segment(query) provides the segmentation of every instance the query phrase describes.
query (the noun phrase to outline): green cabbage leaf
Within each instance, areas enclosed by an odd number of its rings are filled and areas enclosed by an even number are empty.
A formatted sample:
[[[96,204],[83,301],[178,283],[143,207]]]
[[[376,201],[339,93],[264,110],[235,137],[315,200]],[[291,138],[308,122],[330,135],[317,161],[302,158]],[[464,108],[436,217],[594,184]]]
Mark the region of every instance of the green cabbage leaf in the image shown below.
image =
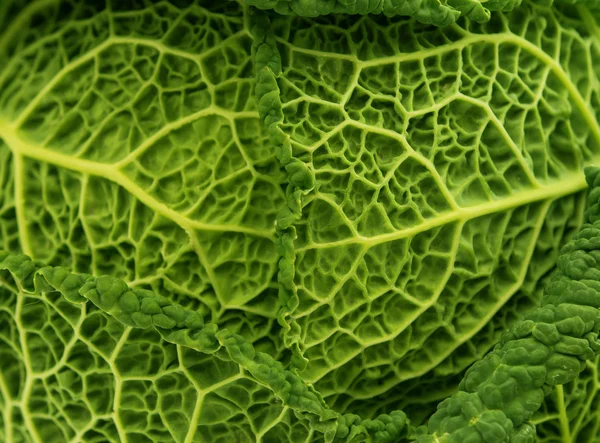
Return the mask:
[[[500,1],[185,0],[157,1],[0,0],[0,440],[10,442],[255,442],[402,442],[407,441],[532,442],[593,442],[600,438],[596,320],[573,326],[585,311],[569,311],[566,344],[539,344],[530,323],[555,324],[539,313],[568,302],[546,300],[560,274],[569,281],[596,280],[597,263],[573,255],[584,236],[591,243],[583,248],[594,259],[598,184],[584,167],[600,164],[600,5],[595,1]],[[573,356],[563,377],[487,381],[505,403],[476,389],[518,338]],[[597,309],[594,283],[589,285],[590,301],[575,303]],[[558,356],[534,364],[549,369]]]

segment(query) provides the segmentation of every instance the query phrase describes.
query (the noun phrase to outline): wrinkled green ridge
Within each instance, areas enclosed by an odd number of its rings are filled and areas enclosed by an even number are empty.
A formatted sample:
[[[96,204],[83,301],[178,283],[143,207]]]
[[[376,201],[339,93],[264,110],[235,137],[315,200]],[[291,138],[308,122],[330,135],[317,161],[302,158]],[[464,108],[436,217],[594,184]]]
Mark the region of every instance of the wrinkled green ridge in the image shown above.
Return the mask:
[[[286,15],[293,14],[301,16],[312,17],[329,14],[384,14],[388,16],[410,16],[425,24],[433,24],[437,26],[445,26],[455,22],[459,17],[463,16],[471,20],[482,22],[489,20],[491,11],[509,11],[520,5],[521,0],[493,0],[484,2],[480,0],[362,0],[355,1],[336,0],[246,0],[246,3],[261,9],[271,9],[280,14]]]
[[[574,238],[562,248],[555,272],[545,289],[541,307],[528,312],[503,335],[499,344],[484,358],[469,368],[456,394],[442,402],[428,423],[430,435],[420,436],[418,443],[475,441],[496,442],[534,442],[535,428],[529,421],[553,387],[573,381],[586,367],[586,362],[592,360],[600,351],[600,208],[600,168],[587,168],[586,177],[590,189],[586,221]]]
[[[331,0],[245,0],[247,4],[251,5],[263,10],[271,10],[282,15],[295,15],[307,17],[315,17],[331,14],[383,14],[389,16],[407,16],[412,17],[424,24],[432,24],[438,26],[445,26],[455,23],[461,16],[480,23],[488,21],[492,12],[500,11],[504,13],[520,6],[523,0],[493,0],[489,1],[473,0],[361,0],[353,1]],[[596,0],[541,0],[539,4],[550,5],[554,4],[581,5],[593,10],[600,10],[600,2]]]
[[[246,3],[263,10],[272,10],[279,14],[286,15],[295,15],[307,17],[316,17],[329,14],[383,14],[389,16],[407,16],[412,17],[424,24],[432,24],[438,26],[445,26],[455,23],[461,16],[480,23],[488,21],[492,12],[498,11],[507,12],[521,5],[522,0],[444,0],[358,0],[354,1],[340,0],[245,0]],[[595,11],[600,9],[600,2],[596,0],[542,0],[538,3],[545,5],[551,5],[555,3],[561,3],[569,5],[581,5]]]
[[[298,297],[293,282],[295,270],[295,254],[293,242],[296,237],[294,223],[302,217],[302,199],[314,188],[315,182],[314,172],[300,160],[293,156],[289,136],[280,128],[283,118],[277,78],[281,73],[281,59],[278,52],[268,16],[258,12],[253,15],[253,24],[251,30],[254,38],[253,49],[257,81],[255,89],[259,106],[259,112],[281,165],[286,171],[288,178],[286,193],[287,206],[280,211],[277,218],[277,245],[280,256],[278,277],[281,308],[280,309],[279,320],[284,329],[285,344],[293,350],[292,371],[304,367],[306,361],[298,348],[299,326],[289,319],[290,313],[294,311],[298,304]],[[363,441],[369,437],[380,443],[395,442],[407,434],[407,416],[401,411],[394,411],[389,414],[383,414],[372,420],[368,419],[364,420],[355,414],[346,414],[338,416],[338,424],[335,436],[335,441]]]
[[[534,441],[535,427],[528,422],[552,387],[570,382],[585,368],[585,363],[599,353],[600,307],[600,168],[588,168],[585,174],[590,187],[587,221],[576,236],[562,249],[557,269],[545,290],[542,306],[529,312],[507,332],[494,350],[468,370],[457,394],[442,402],[429,423],[429,435],[419,436],[418,443],[472,441],[525,443]],[[138,328],[154,328],[166,341],[211,354],[223,348],[230,359],[247,369],[258,381],[265,384],[288,406],[310,419],[311,425],[325,434],[326,441],[351,441],[369,435],[377,442],[394,442],[405,436],[406,417],[399,411],[371,420],[362,421],[354,415],[340,416],[328,409],[318,394],[295,374],[266,354],[258,352],[240,336],[205,323],[200,315],[145,289],[131,289],[123,281],[107,276],[94,277],[84,274],[74,274],[62,267],[40,266],[25,255],[15,255],[0,251],[0,269],[8,270],[25,292],[34,293],[60,292],[69,302],[78,303],[89,301],[127,326]]]
[[[284,329],[285,345],[294,351],[294,366],[303,367],[305,362],[298,347],[300,327],[290,319],[290,314],[298,307],[298,295],[294,284],[295,266],[295,252],[293,243],[296,238],[296,231],[294,224],[302,218],[303,197],[313,189],[315,184],[314,172],[303,162],[293,156],[289,135],[284,132],[280,126],[284,119],[279,88],[277,84],[277,77],[282,73],[281,60],[276,44],[270,21],[266,14],[258,12],[253,15],[253,25],[251,31],[253,35],[253,54],[255,58],[256,79],[256,93],[260,116],[281,165],[287,173],[288,184],[286,190],[286,205],[278,214],[276,222],[279,259],[278,281],[280,285],[279,296],[281,306],[278,319]]]
[[[72,303],[92,302],[95,306],[127,326],[146,329],[154,328],[166,342],[191,348],[204,354],[214,354],[221,359],[225,357],[218,351],[225,350],[225,356],[247,370],[258,382],[268,387],[284,404],[309,421],[314,430],[323,433],[325,441],[362,441],[370,439],[382,443],[393,443],[406,436],[407,422],[405,414],[400,411],[384,414],[373,420],[363,420],[352,414],[340,415],[329,409],[318,393],[311,386],[307,386],[297,374],[284,368],[282,364],[266,353],[259,352],[241,336],[224,329],[219,330],[215,324],[206,323],[199,313],[188,309],[148,290],[129,287],[124,281],[108,276],[94,276],[72,273],[64,267],[41,266],[26,255],[9,253],[0,249],[0,270],[8,271],[25,293],[38,294],[57,291]]]

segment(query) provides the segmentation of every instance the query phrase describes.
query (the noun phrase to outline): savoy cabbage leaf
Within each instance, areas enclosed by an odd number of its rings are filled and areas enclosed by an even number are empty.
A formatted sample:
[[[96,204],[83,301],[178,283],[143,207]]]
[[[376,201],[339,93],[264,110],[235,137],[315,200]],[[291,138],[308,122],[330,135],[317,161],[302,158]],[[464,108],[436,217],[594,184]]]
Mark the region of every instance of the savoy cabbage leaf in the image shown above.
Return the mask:
[[[300,18],[273,19],[282,70],[277,79],[281,95],[283,150],[308,166],[312,189],[306,189],[288,235],[296,237],[283,273],[294,276],[286,291],[288,303],[283,315],[290,324],[287,340],[305,359],[300,372],[338,410],[366,415],[401,407],[416,421],[453,389],[462,372],[496,343],[501,333],[525,310],[538,304],[545,278],[554,265],[561,245],[581,223],[585,184],[581,169],[596,162],[600,154],[600,127],[596,121],[600,105],[600,83],[590,72],[600,72],[600,55],[595,22],[578,9],[559,10],[530,3],[509,14],[497,14],[483,26],[471,22],[437,29],[410,21],[375,17],[330,16],[317,22]]]
[[[533,425],[485,399],[474,401],[472,383],[446,402],[425,428],[438,403],[456,392],[467,368],[484,357],[525,312],[539,304],[560,250],[583,224],[587,187],[582,167],[598,163],[600,144],[600,33],[596,1],[416,1],[178,0],[162,1],[0,0],[0,269],[0,441],[145,441],[210,442],[427,441],[459,407],[499,409],[501,413],[472,418],[447,442],[473,435],[481,441],[531,441]],[[540,441],[594,441],[599,437],[597,361],[587,361],[578,379],[574,366],[560,382],[544,385],[545,403],[532,419]],[[500,418],[505,433],[460,434],[485,427],[489,417]],[[518,391],[505,397],[538,407]],[[467,374],[483,383],[479,362]]]

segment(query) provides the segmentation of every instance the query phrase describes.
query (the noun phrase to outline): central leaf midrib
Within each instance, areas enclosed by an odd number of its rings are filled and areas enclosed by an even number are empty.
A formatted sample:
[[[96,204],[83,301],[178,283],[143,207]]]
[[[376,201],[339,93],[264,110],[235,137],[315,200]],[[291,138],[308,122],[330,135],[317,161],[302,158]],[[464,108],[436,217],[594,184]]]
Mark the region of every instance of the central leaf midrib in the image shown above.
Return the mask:
[[[193,229],[222,232],[238,232],[265,238],[272,239],[275,230],[261,230],[234,225],[206,223],[191,219],[177,212],[148,194],[136,183],[110,164],[105,164],[79,158],[75,158],[37,145],[22,139],[10,126],[4,122],[0,121],[0,135],[12,151],[26,157],[84,174],[88,174],[106,179],[122,187],[143,203],[161,215],[177,224],[184,229]]]
[[[522,206],[550,199],[554,200],[586,189],[587,185],[583,173],[574,173],[566,176],[562,179],[547,186],[543,186],[525,191],[518,191],[513,195],[504,199],[489,201],[481,204],[443,213],[437,217],[426,220],[413,227],[390,233],[376,235],[369,237],[364,236],[352,237],[337,241],[325,243],[312,243],[296,249],[298,253],[314,249],[323,249],[356,244],[362,244],[368,247],[416,236],[421,233],[458,221],[466,222],[483,216],[506,211]],[[600,159],[593,159],[590,164],[600,164]]]
[[[446,351],[426,363],[418,370],[412,372],[406,377],[399,381],[404,382],[423,376],[445,360],[463,344],[472,339],[497,313],[519,289],[527,276],[537,242],[551,203],[547,201],[544,209],[538,217],[524,261],[519,277],[494,304],[481,319],[459,338],[449,345]],[[407,321],[405,325],[399,330],[370,342],[364,346],[363,350],[370,346],[374,346],[394,340],[426,310],[422,310]],[[380,395],[399,382],[397,380],[383,384],[376,389],[371,390],[368,395],[362,395],[352,394],[357,399],[366,399],[372,395]],[[355,355],[333,366],[330,372],[343,366],[357,356]],[[436,302],[446,282],[443,282],[437,292],[437,297],[431,301]],[[317,378],[310,378],[310,383],[316,383],[327,374],[323,374]],[[430,339],[431,333],[424,338],[422,345]],[[434,304],[430,303],[427,309]],[[405,358],[404,354],[401,359]]]
[[[147,193],[137,184],[119,170],[115,169],[114,165],[100,163],[73,157],[38,146],[31,142],[24,140],[16,131],[14,126],[0,119],[0,136],[16,157],[26,157],[80,173],[101,177],[120,186],[137,199],[156,213],[172,221],[186,232],[194,249],[214,288],[219,301],[223,306],[227,306],[217,277],[205,251],[198,242],[194,234],[194,230],[209,232],[235,232],[265,238],[273,242],[274,232],[264,231],[242,226],[204,223],[185,216],[173,210]],[[21,232],[21,238],[27,238],[26,232]],[[17,215],[23,211],[18,207]],[[24,225],[24,220],[19,225]]]

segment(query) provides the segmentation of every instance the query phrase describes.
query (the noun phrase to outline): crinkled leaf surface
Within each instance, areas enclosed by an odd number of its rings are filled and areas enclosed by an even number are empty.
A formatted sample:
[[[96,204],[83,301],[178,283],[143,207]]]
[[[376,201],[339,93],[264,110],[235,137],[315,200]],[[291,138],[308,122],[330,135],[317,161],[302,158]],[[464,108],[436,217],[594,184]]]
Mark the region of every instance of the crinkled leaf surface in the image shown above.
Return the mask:
[[[31,294],[19,290],[8,274],[2,272],[0,292],[0,356],[2,363],[0,374],[0,440],[6,442],[186,442],[245,442],[320,441],[307,422],[300,419],[273,397],[271,390],[259,383],[235,362],[164,341],[156,330],[127,327],[90,303],[72,304],[59,293]]]
[[[487,21],[490,17],[490,9],[497,10],[509,10],[520,3],[520,0],[503,0],[483,3],[479,0],[453,0],[443,1],[399,0],[377,1],[362,0],[350,2],[342,0],[332,0],[328,1],[318,0],[246,0],[247,3],[261,9],[272,9],[278,13],[288,15],[288,14],[309,17],[316,17],[329,14],[384,14],[390,16],[415,16],[420,22],[444,26],[450,24],[462,15],[477,21]]]
[[[281,206],[300,203],[291,250],[296,263],[284,263],[279,276],[294,276],[283,319],[291,324],[285,341],[308,360],[299,374],[325,397],[335,414],[316,402],[293,407],[338,417],[337,440],[368,441],[377,430],[380,441],[397,441],[401,431],[388,423],[405,423],[399,415],[372,422],[338,414],[352,411],[367,419],[402,408],[417,425],[430,415],[436,403],[453,392],[466,367],[485,354],[519,313],[537,304],[560,247],[580,225],[584,202],[583,165],[597,162],[600,139],[599,29],[591,15],[575,7],[551,8],[548,2],[528,2],[511,13],[481,16],[482,2],[446,2],[470,12],[456,24],[438,30],[415,12],[416,19],[335,15],[313,19],[294,16],[272,18],[273,29],[253,27],[249,7],[235,1],[12,1],[0,4],[0,247],[79,272],[117,277],[133,288],[147,288],[210,319],[285,362],[283,340],[275,319],[279,307],[275,221]],[[56,293],[30,293],[3,274],[0,289],[0,351],[3,364],[0,370],[0,441],[30,441],[319,441],[323,436],[307,418],[298,418],[269,387],[222,353],[206,354],[164,340],[158,332],[128,327],[91,303],[73,305]],[[284,115],[277,124],[303,167],[286,168],[292,184],[298,171],[314,171],[313,191],[284,196],[274,137],[263,126],[254,92],[253,38],[267,32],[275,41],[283,69],[277,80]],[[596,366],[590,365],[580,379],[555,391],[536,418],[541,441],[595,441],[598,424],[586,411],[596,410]],[[488,9],[512,9],[518,2],[493,1]],[[278,2],[246,2],[278,11]],[[266,64],[276,70],[277,56]]]
[[[431,407],[455,388],[455,377],[487,351],[519,313],[539,302],[544,279],[555,263],[559,247],[581,222],[584,182],[582,166],[599,161],[600,129],[596,119],[600,104],[598,27],[584,10],[547,8],[532,2],[511,13],[494,15],[486,25],[467,22],[437,30],[405,19],[329,17],[317,21],[300,18],[281,19],[274,25],[283,71],[279,78],[284,115],[281,127],[290,137],[294,155],[314,169],[316,188],[303,199],[302,217],[296,224],[294,288],[289,339],[298,345],[308,363],[302,373],[337,409],[366,415],[400,407],[415,421],[431,413]]]
[[[2,201],[6,222],[2,224],[5,247],[15,251],[17,231],[22,250],[35,258],[83,272],[106,274],[159,291],[208,314],[215,322],[234,322],[260,336],[269,331],[277,296],[272,283],[277,261],[274,243],[274,217],[282,201],[281,174],[262,132],[254,97],[249,32],[244,8],[234,2],[201,2],[182,8],[166,3],[55,1],[33,2],[11,21],[0,41],[0,156],[3,186]]]
[[[247,14],[239,3],[192,2],[188,5],[149,2],[55,1],[1,3],[0,57],[0,247],[81,272],[122,278],[133,287],[149,288],[203,314],[281,358],[281,341],[274,329],[276,311],[274,219],[282,200],[281,173],[263,134],[255,105]],[[81,307],[72,308],[55,296],[28,298],[2,284],[2,336],[3,378],[3,441],[51,441],[52,434],[62,441],[145,441],[255,441],[263,425],[286,426],[287,411],[260,412],[261,404],[275,405],[271,392],[245,379],[236,364],[221,363],[216,357],[198,355],[197,376],[186,369],[181,351],[142,332],[138,340],[108,315]],[[194,424],[205,423],[195,431],[186,432]],[[157,386],[164,373],[165,386]]]

